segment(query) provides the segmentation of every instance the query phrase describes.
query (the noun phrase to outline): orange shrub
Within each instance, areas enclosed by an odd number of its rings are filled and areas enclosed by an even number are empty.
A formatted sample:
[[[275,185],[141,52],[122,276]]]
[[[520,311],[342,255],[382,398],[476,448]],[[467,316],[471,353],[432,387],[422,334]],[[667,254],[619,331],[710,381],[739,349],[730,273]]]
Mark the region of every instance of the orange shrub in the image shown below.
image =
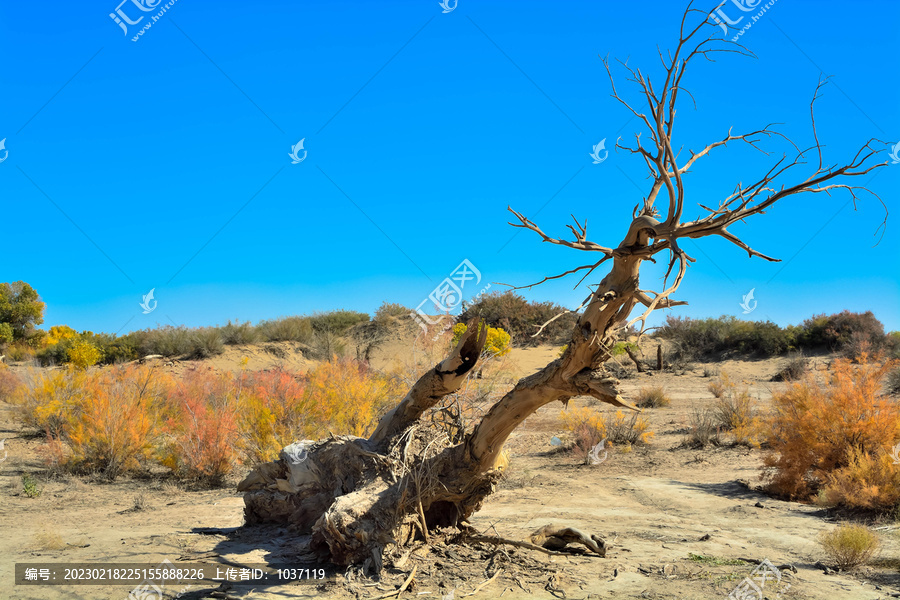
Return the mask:
[[[38,374],[23,394],[21,409],[25,422],[46,432],[48,439],[46,451],[53,465],[70,471],[85,472],[99,471],[111,479],[125,472],[140,468],[144,460],[150,457],[156,441],[162,431],[159,415],[164,403],[169,383],[168,378],[147,367],[123,366],[100,370],[65,369]]]
[[[296,440],[315,435],[322,412],[320,405],[315,402],[303,376],[279,369],[248,374],[244,382],[244,392],[239,422],[245,458],[252,463],[259,463],[275,459],[282,448]]]
[[[900,502],[900,470],[894,458],[886,453],[874,455],[851,447],[848,465],[834,472],[826,474],[824,490],[820,494],[821,499],[825,505],[876,510],[894,509]]]
[[[382,414],[397,401],[406,388],[398,378],[386,376],[348,358],[322,364],[303,375],[280,370],[235,373],[192,370],[177,380],[149,367],[129,365],[94,369],[62,369],[33,373],[15,395],[23,422],[48,435],[43,452],[49,464],[67,471],[99,471],[111,478],[149,465],[151,458],[173,471],[176,476],[218,484],[241,462],[254,463],[275,459],[281,448],[300,438],[322,438],[330,431],[362,436],[371,432]],[[5,367],[0,372],[0,386],[13,387],[9,383]]]
[[[880,394],[881,380],[893,365],[890,361],[880,366],[862,354],[858,366],[845,359],[835,361],[828,386],[817,383],[812,374],[772,397],[774,410],[767,424],[767,437],[771,449],[764,460],[770,471],[766,473],[771,491],[787,497],[805,499],[816,493],[828,480],[828,475],[851,465],[855,452],[877,455],[887,452],[900,435],[900,408],[897,403]],[[860,471],[854,479],[859,481]]]
[[[238,461],[239,445],[238,414],[243,375],[237,376],[231,373],[219,373],[194,371],[188,373],[178,382],[169,398],[169,411],[167,425],[171,438],[162,454],[162,463],[181,477],[203,481],[212,484],[220,484],[233,469]]]
[[[74,471],[100,471],[111,480],[124,472],[140,469],[143,461],[151,456],[161,431],[159,415],[167,394],[168,378],[150,368],[129,365],[91,372],[85,380],[89,393],[71,414],[67,415],[62,435],[71,450],[67,461]]]
[[[316,421],[310,423],[310,437],[323,437],[328,430],[361,436],[371,433],[381,416],[396,403],[406,390],[398,378],[385,376],[354,360],[344,358],[321,364],[306,374],[307,387],[312,401],[316,408]]]

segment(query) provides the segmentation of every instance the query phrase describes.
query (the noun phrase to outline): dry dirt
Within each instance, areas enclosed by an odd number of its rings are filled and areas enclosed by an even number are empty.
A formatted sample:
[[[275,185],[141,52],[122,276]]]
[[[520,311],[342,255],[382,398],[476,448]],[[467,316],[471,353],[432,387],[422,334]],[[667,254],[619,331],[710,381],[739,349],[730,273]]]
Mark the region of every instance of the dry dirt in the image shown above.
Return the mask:
[[[508,445],[512,460],[506,479],[471,522],[483,534],[522,539],[547,522],[605,536],[611,547],[607,557],[553,556],[507,546],[439,544],[413,553],[402,569],[386,569],[380,580],[348,579],[340,572],[327,583],[254,588],[238,586],[224,593],[211,584],[195,585],[179,597],[276,599],[300,597],[373,598],[397,589],[415,565],[418,574],[402,598],[464,597],[501,569],[499,576],[478,591],[475,598],[725,598],[762,559],[797,569],[782,571],[781,587],[768,583],[765,598],[843,600],[900,597],[900,547],[893,522],[880,523],[884,547],[877,566],[850,573],[826,574],[816,563],[824,559],[815,538],[834,525],[834,519],[814,505],[778,501],[753,489],[758,485],[762,452],[738,446],[699,450],[681,448],[691,407],[712,404],[703,368],[723,370],[748,385],[763,408],[777,385],[769,382],[782,360],[728,362],[696,366],[685,374],[653,373],[622,380],[626,398],[643,385],[662,384],[672,397],[672,406],[643,411],[656,434],[653,444],[626,452],[612,448],[603,464],[583,467],[570,453],[550,444],[552,436],[562,436],[559,403],[544,407],[515,432]],[[54,479],[41,475],[40,441],[18,425],[11,406],[0,403],[0,438],[6,438],[6,458],[0,464],[0,599],[126,599],[133,586],[12,586],[15,562],[151,563],[184,560],[241,564],[296,562],[296,538],[279,528],[242,529],[242,498],[231,488],[195,491],[160,480],[121,480],[111,484],[72,476]],[[515,350],[509,358],[519,374],[528,374],[556,356],[556,347]],[[203,367],[230,368],[253,350],[250,368],[273,366],[279,357],[263,349],[240,348]],[[22,490],[22,473],[34,473],[42,492],[38,498],[27,497]],[[309,365],[304,358],[288,353],[283,361],[298,369]],[[166,588],[164,598],[175,598],[182,588]],[[199,366],[173,365],[174,371]],[[743,558],[743,564],[722,564]]]

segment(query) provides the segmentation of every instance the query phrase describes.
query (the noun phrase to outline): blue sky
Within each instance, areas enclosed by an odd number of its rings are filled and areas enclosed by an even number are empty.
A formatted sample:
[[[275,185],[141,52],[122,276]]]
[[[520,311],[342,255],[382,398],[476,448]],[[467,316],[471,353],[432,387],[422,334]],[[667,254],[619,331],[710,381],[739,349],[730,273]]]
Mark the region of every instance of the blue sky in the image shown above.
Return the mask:
[[[508,204],[554,235],[565,235],[570,213],[588,222],[589,239],[615,247],[647,188],[643,165],[620,151],[596,166],[589,156],[593,144],[641,131],[637,120],[613,100],[599,55],[621,58],[659,79],[657,48],[674,44],[682,2],[478,2],[462,0],[447,14],[437,2],[176,2],[135,42],[130,40],[166,3],[147,13],[114,0],[42,5],[0,4],[0,32],[7,57],[0,65],[0,134],[8,154],[0,166],[0,281],[27,280],[47,303],[45,324],[119,333],[169,323],[195,326],[343,308],[372,312],[385,300],[416,307],[465,258],[479,269],[483,281],[524,285],[587,262],[584,253],[540,243],[533,234],[508,227]],[[752,130],[774,121],[801,146],[810,145],[809,103],[820,73],[832,78],[817,106],[817,124],[828,162],[846,161],[872,136],[885,151],[900,140],[900,86],[894,63],[900,37],[900,4],[893,2],[806,2],[779,0],[740,39],[758,58],[724,55],[689,72],[686,83],[698,106],[683,98],[675,144],[696,150],[728,132]],[[758,250],[785,260],[768,264],[719,239],[688,241],[685,249],[696,258],[677,297],[691,302],[674,313],[697,317],[723,315],[793,324],[814,313],[872,309],[889,329],[900,329],[899,222],[900,165],[888,165],[869,183],[893,213],[879,245],[873,246],[885,211],[876,200],[863,196],[855,212],[844,194],[794,197],[733,230]],[[715,153],[686,178],[689,219],[701,214],[694,202],[709,204],[762,174],[786,148],[773,140],[770,157],[739,147]],[[525,297],[576,307],[588,291],[571,279],[524,291]],[[659,269],[650,264],[642,274],[642,288],[660,289]],[[136,23],[125,34],[109,15],[118,8]],[[746,316],[738,303],[752,287],[758,306]],[[138,303],[152,287],[158,306],[145,315]],[[287,155],[301,138],[308,155],[297,165]],[[619,69],[617,83],[623,96],[640,100]],[[730,2],[722,9],[736,17],[742,13]]]

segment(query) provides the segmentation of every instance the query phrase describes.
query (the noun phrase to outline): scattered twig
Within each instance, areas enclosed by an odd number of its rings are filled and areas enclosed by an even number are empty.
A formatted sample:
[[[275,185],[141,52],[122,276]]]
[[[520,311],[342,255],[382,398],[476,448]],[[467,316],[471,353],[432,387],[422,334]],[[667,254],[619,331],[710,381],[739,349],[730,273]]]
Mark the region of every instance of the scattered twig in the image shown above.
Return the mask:
[[[466,597],[475,595],[485,587],[494,581],[503,571],[500,569],[489,579],[478,585],[473,591],[466,594],[462,595],[462,597]]]
[[[370,600],[380,600],[397,596],[401,594],[405,591],[412,581],[417,571],[418,565],[415,565],[410,573],[408,577],[400,588],[394,591],[374,597],[367,599]]]

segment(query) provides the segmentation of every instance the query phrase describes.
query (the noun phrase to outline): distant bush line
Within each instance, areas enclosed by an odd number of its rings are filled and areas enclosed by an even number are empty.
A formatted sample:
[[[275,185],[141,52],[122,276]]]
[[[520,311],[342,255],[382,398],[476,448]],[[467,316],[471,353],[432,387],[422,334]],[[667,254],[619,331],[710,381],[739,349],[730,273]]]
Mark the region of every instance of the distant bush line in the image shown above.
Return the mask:
[[[382,343],[399,320],[410,319],[414,311],[397,303],[384,303],[373,316],[362,312],[343,310],[265,320],[254,325],[249,322],[229,321],[224,325],[195,328],[168,325],[121,335],[77,331],[64,325],[51,327],[49,331],[35,330],[27,342],[15,342],[0,348],[13,362],[34,359],[45,366],[70,363],[80,367],[128,362],[150,355],[187,359],[208,358],[222,353],[226,346],[271,342],[297,342],[307,358],[326,359],[346,354],[348,342],[356,344],[357,359],[368,360],[373,348]],[[861,350],[882,351],[900,358],[900,332],[885,334],[883,326],[871,312],[859,313],[845,311],[832,315],[815,315],[797,326],[782,327],[772,322],[741,321],[731,316],[701,319],[670,316],[654,336],[674,342],[670,358],[685,361],[735,356],[764,358],[794,352],[839,352],[856,357]],[[489,326],[510,333],[512,347],[525,347],[543,344],[565,344],[569,339],[579,315],[556,303],[529,301],[513,291],[480,296],[474,303],[465,303],[455,321],[464,323],[473,318],[483,318]]]
[[[294,316],[262,321],[254,326],[250,322],[230,321],[226,325],[196,328],[169,325],[132,332],[121,336],[85,331],[79,333],[65,326],[52,328],[41,347],[32,354],[43,365],[73,363],[83,367],[92,364],[115,364],[130,361],[150,355],[195,359],[207,358],[221,354],[227,345],[290,341],[302,344],[304,353],[312,358],[330,358],[334,355],[344,355],[345,345],[341,339],[356,325],[370,322],[370,315],[345,309],[308,316]],[[87,346],[97,349],[97,354],[88,354],[87,364],[78,364]],[[16,348],[10,353],[13,360],[22,360],[29,356],[18,356],[26,349]]]
[[[782,327],[772,322],[743,321],[731,316],[701,319],[670,316],[655,335],[673,342],[680,357],[687,360],[695,360],[713,357],[741,356],[762,358],[781,355],[794,351],[809,352],[838,352],[850,357],[856,357],[862,352],[885,352],[896,356],[900,350],[900,332],[885,334],[883,324],[869,311],[862,313],[844,311],[831,315],[815,315],[796,326]]]

